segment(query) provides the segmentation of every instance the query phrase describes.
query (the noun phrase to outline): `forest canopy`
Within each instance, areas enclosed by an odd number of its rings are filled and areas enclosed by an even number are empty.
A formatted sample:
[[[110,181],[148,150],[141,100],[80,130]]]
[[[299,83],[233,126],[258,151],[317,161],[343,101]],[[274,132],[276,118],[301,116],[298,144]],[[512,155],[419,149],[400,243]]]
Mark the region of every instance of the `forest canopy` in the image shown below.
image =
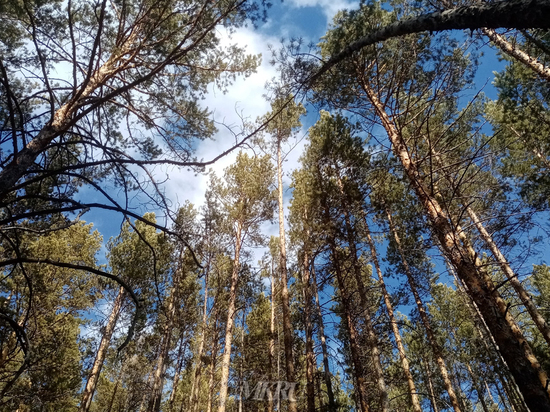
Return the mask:
[[[300,24],[307,30],[315,15],[310,3],[272,4],[264,0],[99,0],[19,0],[0,3],[0,411],[152,411],[386,412],[393,411],[550,411],[550,268],[547,264],[550,202],[550,0],[519,0],[488,2],[410,1],[335,3],[322,33],[309,44],[296,36],[270,47],[271,61],[242,40],[243,33],[262,38],[286,33],[288,15],[310,6]],[[238,121],[228,120],[226,95],[235,90],[260,102],[265,111],[245,113],[233,102]],[[272,75],[263,90],[245,85],[269,63]],[[484,85],[478,74],[491,65],[496,69]],[[200,185],[199,200],[185,189]],[[216,148],[203,157],[205,144]],[[174,191],[173,181],[186,183]]]

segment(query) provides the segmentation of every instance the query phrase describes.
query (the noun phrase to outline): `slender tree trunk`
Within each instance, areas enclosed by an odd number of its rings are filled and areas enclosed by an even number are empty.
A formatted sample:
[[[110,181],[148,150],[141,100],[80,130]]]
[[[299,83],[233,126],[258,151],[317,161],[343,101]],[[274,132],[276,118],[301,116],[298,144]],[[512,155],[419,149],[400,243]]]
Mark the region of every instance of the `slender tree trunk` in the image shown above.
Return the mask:
[[[468,294],[464,287],[463,283],[458,277],[456,271],[447,258],[445,258],[448,270],[453,276],[458,288],[466,298],[467,306],[474,320],[474,326],[489,355],[489,359],[500,380],[506,393],[511,409],[515,412],[519,411],[524,412],[528,412],[528,409],[517,385],[514,380],[507,363],[500,352],[493,336],[476,304]],[[495,354],[496,358],[490,355]],[[491,343],[490,349],[488,341]]]
[[[495,259],[506,276],[533,320],[546,342],[550,345],[550,328],[529,295],[529,293],[525,290],[505,258],[498,247],[494,242],[491,236],[487,231],[477,215],[470,206],[466,207],[467,212],[488,248],[490,249]]]
[[[111,412],[114,404],[120,383],[121,382],[125,367],[125,364],[123,363],[117,376],[116,382],[114,388],[113,387],[113,392],[110,399],[109,404],[107,411],[107,412]]]
[[[434,412],[439,412],[435,395],[432,379],[432,377],[429,366],[426,360],[422,357],[421,363],[423,363],[424,364],[427,382],[427,384],[429,392],[429,398],[432,405],[433,411]]]
[[[270,287],[271,291],[270,296],[271,303],[270,320],[270,330],[269,353],[269,357],[268,380],[270,383],[273,381],[274,373],[275,341],[275,288],[273,272],[274,272],[273,265],[274,263],[272,259],[271,263],[270,282]],[[268,402],[267,407],[267,412],[273,412],[273,395],[271,391],[271,385],[269,385],[267,389]]]
[[[200,379],[202,371],[202,357],[204,350],[205,338],[208,319],[207,320],[208,310],[208,290],[209,286],[208,282],[209,276],[209,263],[205,275],[203,310],[201,328],[196,359],[197,359],[192,376],[191,389],[190,391],[188,408],[193,412],[196,412],[198,408],[198,395],[200,384]]]
[[[423,186],[423,180],[408,152],[406,144],[385,111],[383,106],[370,88],[363,81],[363,87],[372,103],[392,144],[394,152],[402,165],[432,226],[433,233],[437,238],[444,252],[448,257],[482,314],[528,405],[531,410],[550,410],[550,396],[547,383],[548,378],[508,309],[508,305],[500,295],[487,273],[480,269],[476,255],[471,248],[464,245],[467,241],[463,232],[451,225],[446,214],[438,202]]]
[[[217,337],[213,340],[212,349],[210,363],[210,369],[208,387],[208,392],[207,407],[206,412],[211,412],[213,408],[214,392],[214,387],[217,356],[218,348],[217,341]],[[181,411],[183,412],[183,407]]]
[[[358,402],[362,412],[368,412],[370,411],[366,397],[367,392],[365,379],[364,377],[362,364],[359,353],[359,346],[357,342],[357,334],[354,320],[351,315],[352,310],[349,301],[348,291],[342,274],[336,248],[332,239],[330,241],[330,246],[337,279],[338,287],[340,291],[342,304],[348,326],[350,346],[350,352],[352,360],[355,380],[356,384],[356,391]]]
[[[287,259],[286,254],[284,219],[283,186],[282,179],[282,164],[281,139],[277,139],[277,163],[278,185],[279,232],[280,252],[280,275],[282,288],[281,290],[283,322],[284,346],[285,353],[286,377],[287,381],[291,383],[295,381],[293,349],[293,333],[290,316],[290,308],[288,286]],[[294,398],[289,398],[289,412],[297,412],[297,406]]]
[[[390,295],[386,288],[382,273],[377,256],[375,245],[370,233],[366,215],[364,217],[365,232],[367,240],[371,253],[371,258],[376,270],[378,281],[387,310],[394,337],[400,358],[404,374],[407,381],[411,397],[411,401],[414,412],[422,412],[415,384],[410,368],[409,363],[401,337],[398,325],[395,317]]]
[[[313,292],[314,292],[317,311],[319,321],[318,328],[318,333],[321,345],[323,356],[324,379],[327,390],[328,401],[327,412],[336,412],[336,404],[332,387],[332,383],[329,362],[329,357],[324,330],[323,316],[318,292],[316,275],[314,264],[311,270]]]
[[[148,409],[149,412],[159,412],[161,405],[167,361],[171,345],[173,326],[173,321],[175,314],[176,305],[173,303],[176,298],[177,284],[181,278],[181,273],[177,273],[168,301],[168,305],[166,311],[166,318],[161,340],[161,349],[157,361],[157,365],[153,375],[153,384],[151,396],[149,400]]]
[[[483,411],[486,412],[490,412],[487,405],[485,401],[485,396],[484,398],[483,390],[480,386],[477,377],[473,371],[468,363],[466,363],[466,366],[474,387],[478,396],[478,398],[482,406]]]
[[[180,341],[180,346],[178,351],[177,360],[177,364],[175,369],[174,378],[172,384],[171,394],[170,395],[168,405],[168,411],[172,412],[174,410],[175,400],[181,372],[185,355],[187,343],[190,341],[188,339],[185,345],[184,342],[185,337],[183,332]]]
[[[79,411],[82,412],[88,412],[92,401],[95,390],[103,364],[116,324],[118,317],[120,313],[126,292],[124,288],[120,287],[118,294],[115,300],[108,320],[93,364],[92,369],[84,390],[83,393]]]
[[[356,234],[354,229],[351,224],[349,211],[350,203],[348,196],[344,192],[343,184],[339,175],[338,178],[338,184],[340,191],[342,208],[344,215],[348,247],[350,251],[354,277],[358,288],[367,335],[367,339],[371,355],[375,378],[379,393],[379,401],[382,412],[389,412],[389,401],[383,371],[377,337],[372,322],[372,312],[369,304],[361,268],[358,258],[358,254],[356,244]]]
[[[386,209],[387,216],[391,232],[395,240],[404,270],[408,280],[409,286],[413,294],[420,316],[423,325],[435,359],[444,382],[445,387],[450,399],[451,404],[455,412],[460,412],[461,410],[458,397],[454,390],[448,370],[444,360],[441,347],[438,343],[432,328],[428,315],[416,286],[416,282],[414,278],[404,254],[401,244],[400,238],[394,225],[390,211]]]
[[[219,403],[218,412],[225,412],[228,389],[228,385],[231,351],[232,337],[234,322],[234,318],[236,314],[236,302],[238,278],[240,266],[240,256],[242,229],[242,223],[238,221],[235,235],[236,243],[230,289],[225,337],[224,350],[222,358],[221,373],[221,378],[219,394]]]
[[[343,308],[347,320],[350,346],[350,354],[352,359],[354,376],[356,387],[356,391],[357,403],[362,412],[368,412],[370,411],[366,397],[366,383],[363,374],[363,369],[361,360],[359,354],[359,349],[357,341],[357,333],[355,328],[354,321],[351,315],[351,308],[348,299],[347,291],[340,265],[340,260],[337,251],[336,243],[332,233],[329,233],[327,239],[332,257],[338,285],[340,291]],[[324,212],[324,222],[328,231],[332,232],[330,214],[328,205],[325,198],[321,197],[321,202]],[[321,171],[317,170],[319,176]]]
[[[503,36],[497,33],[494,29],[482,28],[481,31],[502,51],[532,70],[544,79],[550,82],[550,69],[546,67],[535,58],[522,50],[510,42]]]
[[[312,318],[311,303],[310,280],[310,267],[309,254],[304,250],[302,275],[304,306],[304,320],[306,340],[305,350],[306,356],[306,386],[307,408],[307,412],[315,412],[315,399],[314,374],[315,356],[313,350],[313,335]]]

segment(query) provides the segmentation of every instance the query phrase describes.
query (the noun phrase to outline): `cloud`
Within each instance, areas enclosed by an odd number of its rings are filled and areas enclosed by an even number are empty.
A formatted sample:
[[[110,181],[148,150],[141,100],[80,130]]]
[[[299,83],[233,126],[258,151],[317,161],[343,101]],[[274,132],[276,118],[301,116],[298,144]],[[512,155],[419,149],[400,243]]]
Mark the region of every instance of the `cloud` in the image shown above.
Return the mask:
[[[241,47],[246,47],[246,52],[253,55],[262,54],[262,61],[256,72],[247,78],[240,77],[229,87],[226,94],[212,86],[203,104],[212,111],[212,116],[217,125],[218,131],[212,139],[205,140],[198,145],[196,152],[197,158],[204,161],[210,161],[236,144],[236,134],[242,130],[243,122],[252,122],[269,111],[271,107],[264,97],[266,82],[276,76],[276,69],[268,63],[270,54],[268,44],[275,43],[277,39],[249,28],[243,27],[232,33],[220,32],[222,46],[236,44]],[[201,205],[204,201],[204,195],[209,177],[204,174],[196,174],[191,171],[167,168],[169,179],[165,185],[168,197],[181,204],[186,199],[196,205]],[[223,157],[209,167],[220,177],[223,173],[223,169],[233,163],[239,150],[235,151]]]

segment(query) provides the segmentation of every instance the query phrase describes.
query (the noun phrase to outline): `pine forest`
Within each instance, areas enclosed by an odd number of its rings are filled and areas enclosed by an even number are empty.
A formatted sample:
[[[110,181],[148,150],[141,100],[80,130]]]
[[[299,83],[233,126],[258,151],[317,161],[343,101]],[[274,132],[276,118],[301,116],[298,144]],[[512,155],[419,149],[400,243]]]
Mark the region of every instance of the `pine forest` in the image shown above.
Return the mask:
[[[550,0],[373,0],[299,3],[334,9],[320,35],[310,42],[299,36],[280,38],[262,55],[251,53],[240,39],[243,33],[280,35],[276,28],[300,1],[229,0],[0,0],[0,412],[550,412]],[[220,102],[236,88],[268,107],[257,115]],[[272,75],[259,87],[245,86],[266,66]],[[314,19],[301,18],[297,27],[307,31]],[[237,113],[237,121],[227,120],[225,112]],[[201,188],[200,196],[189,195],[194,186]]]

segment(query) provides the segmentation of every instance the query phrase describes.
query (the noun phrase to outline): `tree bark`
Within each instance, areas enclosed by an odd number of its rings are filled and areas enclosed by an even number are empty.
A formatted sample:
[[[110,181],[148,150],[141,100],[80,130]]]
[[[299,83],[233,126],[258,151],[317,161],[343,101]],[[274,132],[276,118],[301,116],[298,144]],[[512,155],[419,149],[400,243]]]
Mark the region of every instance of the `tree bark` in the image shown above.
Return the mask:
[[[423,325],[435,359],[440,371],[441,376],[444,382],[445,388],[449,396],[451,404],[455,412],[461,412],[458,397],[454,390],[448,370],[443,357],[442,350],[434,334],[428,315],[416,286],[416,282],[406,259],[401,245],[401,241],[393,222],[390,210],[386,208],[386,212],[391,232],[396,243],[403,267],[408,280],[409,286],[414,297],[420,316]]]
[[[201,328],[197,353],[197,360],[192,376],[191,388],[189,398],[189,404],[188,408],[193,412],[196,412],[198,408],[198,395],[200,384],[200,378],[202,371],[202,356],[204,351],[205,335],[206,335],[208,310],[208,288],[209,270],[210,264],[208,264],[205,274],[204,298],[203,303],[203,310]]]
[[[535,58],[531,56],[511,43],[502,35],[498,34],[495,30],[487,28],[482,28],[481,31],[501,50],[506,54],[512,57],[532,70],[547,81],[550,81],[550,69],[546,67]]]
[[[471,207],[467,206],[466,211],[480,234],[486,245],[490,250],[501,269],[514,289],[533,320],[535,324],[545,340],[550,346],[550,328],[532,300],[529,294],[523,287],[517,276],[511,268],[507,260],[493,240],[491,236],[487,231],[477,215]]]
[[[167,361],[171,345],[173,326],[173,322],[176,307],[175,303],[177,288],[182,275],[180,267],[177,271],[167,305],[165,325],[164,324],[161,340],[161,348],[157,360],[157,364],[153,378],[153,384],[151,398],[149,399],[148,410],[150,412],[159,412],[161,405]]]
[[[381,103],[370,88],[363,82],[364,89],[384,127],[392,144],[395,155],[399,159],[410,182],[432,226],[433,234],[438,240],[443,250],[455,268],[459,277],[464,283],[483,316],[527,403],[531,410],[550,410],[550,396],[547,385],[547,377],[514,319],[508,310],[508,306],[497,290],[489,277],[478,265],[476,255],[471,247],[465,246],[467,242],[464,233],[450,224],[448,217],[437,200],[425,189],[422,178],[409,154],[405,141],[393,124]]]
[[[414,412],[422,412],[416,388],[404,347],[398,325],[394,315],[393,306],[391,302],[391,298],[386,288],[382,273],[377,256],[375,245],[370,233],[366,215],[364,215],[364,221],[366,238],[371,252],[371,258],[376,271],[380,288],[387,310],[394,337],[407,383],[411,397],[411,402]]]
[[[90,407],[105,358],[122,306],[126,292],[124,288],[120,287],[108,320],[93,364],[92,369],[84,390],[83,393],[79,411],[82,412],[88,412]]]
[[[184,344],[184,336],[183,332],[180,341],[180,346],[178,351],[177,360],[177,364],[175,369],[174,378],[172,384],[172,388],[169,399],[168,404],[168,411],[172,412],[174,409],[176,395],[180,377],[181,371],[183,367],[183,363],[187,345],[189,341]]]

